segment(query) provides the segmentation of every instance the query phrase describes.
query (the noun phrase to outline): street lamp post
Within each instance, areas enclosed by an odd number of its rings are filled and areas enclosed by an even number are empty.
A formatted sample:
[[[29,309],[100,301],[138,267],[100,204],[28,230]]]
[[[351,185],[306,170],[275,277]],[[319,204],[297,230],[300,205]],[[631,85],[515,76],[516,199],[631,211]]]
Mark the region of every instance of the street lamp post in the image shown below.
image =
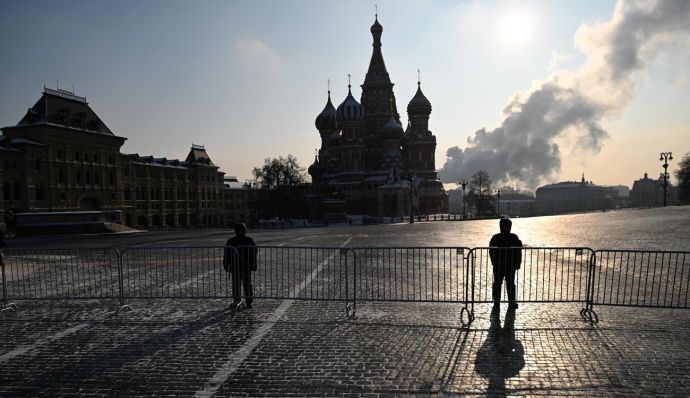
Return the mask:
[[[668,161],[673,159],[672,152],[661,152],[659,160],[665,162],[663,163],[664,173],[659,176],[663,178],[663,189],[664,193],[663,202],[663,206],[666,207],[667,205],[667,194],[668,178],[671,176],[667,173],[668,165]]]
[[[468,182],[465,180],[464,180],[460,182],[460,184],[462,188],[463,196],[462,194],[463,206],[463,215],[462,219],[465,220],[466,218],[466,202],[465,193]]]
[[[500,219],[500,205],[501,191],[499,188],[497,191],[497,215]]]

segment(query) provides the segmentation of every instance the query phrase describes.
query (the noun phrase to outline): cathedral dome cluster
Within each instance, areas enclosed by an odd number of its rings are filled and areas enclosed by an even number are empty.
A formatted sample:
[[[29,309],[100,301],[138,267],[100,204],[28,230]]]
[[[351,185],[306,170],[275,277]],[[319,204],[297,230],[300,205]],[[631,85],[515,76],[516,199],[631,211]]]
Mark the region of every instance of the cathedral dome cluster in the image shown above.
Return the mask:
[[[370,29],[373,40],[373,50],[362,88],[361,98],[358,102],[351,93],[351,85],[348,80],[348,93],[340,105],[334,109],[330,95],[330,85],[326,105],[314,121],[321,137],[321,149],[308,171],[312,177],[314,208],[321,209],[325,218],[332,217],[336,214],[363,214],[373,216],[398,216],[404,212],[409,211],[413,194],[416,205],[425,212],[445,211],[447,207],[447,196],[438,177],[435,166],[436,137],[428,129],[428,121],[432,108],[431,103],[422,92],[419,80],[417,91],[408,104],[408,128],[404,131],[398,112],[392,83],[383,58],[381,39],[383,28],[377,17]],[[394,183],[389,176],[398,176]],[[415,188],[411,186],[410,180],[415,180]],[[345,200],[332,201],[335,196]]]

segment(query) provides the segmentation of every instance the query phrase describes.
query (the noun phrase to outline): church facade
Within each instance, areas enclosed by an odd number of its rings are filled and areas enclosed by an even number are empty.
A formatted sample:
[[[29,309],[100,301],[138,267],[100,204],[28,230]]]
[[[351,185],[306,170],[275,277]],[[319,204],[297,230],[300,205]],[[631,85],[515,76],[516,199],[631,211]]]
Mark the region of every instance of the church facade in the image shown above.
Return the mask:
[[[428,128],[432,105],[422,92],[419,80],[417,91],[407,106],[408,122],[406,129],[402,127],[391,80],[387,71],[381,50],[383,26],[376,19],[370,30],[373,37],[373,51],[362,89],[360,103],[353,97],[348,83],[348,95],[337,108],[332,105],[329,89],[326,105],[314,122],[322,140],[318,155],[308,171],[312,178],[312,202],[316,210],[314,216],[330,220],[342,219],[347,215],[359,215],[379,217],[399,217],[411,214],[429,214],[447,211],[448,198],[438,177],[435,167],[436,138]]]

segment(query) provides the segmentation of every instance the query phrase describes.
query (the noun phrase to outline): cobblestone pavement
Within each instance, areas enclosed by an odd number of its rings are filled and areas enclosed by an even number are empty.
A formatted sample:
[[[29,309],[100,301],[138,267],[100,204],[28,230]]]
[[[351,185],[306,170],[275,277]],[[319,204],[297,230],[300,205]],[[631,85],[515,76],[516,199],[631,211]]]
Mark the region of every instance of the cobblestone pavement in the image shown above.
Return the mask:
[[[460,304],[358,303],[356,318],[346,319],[343,303],[258,300],[254,309],[237,314],[230,309],[226,300],[159,300],[130,302],[133,311],[115,314],[116,302],[94,300],[77,302],[47,301],[21,301],[19,312],[0,314],[0,396],[351,396],[459,395],[624,396],[690,396],[690,312],[683,310],[639,309],[608,307],[597,307],[601,323],[591,326],[580,318],[578,304],[524,304],[514,313],[513,328],[508,310],[503,307],[498,320],[487,305],[475,306],[477,318],[468,330],[460,327]]]

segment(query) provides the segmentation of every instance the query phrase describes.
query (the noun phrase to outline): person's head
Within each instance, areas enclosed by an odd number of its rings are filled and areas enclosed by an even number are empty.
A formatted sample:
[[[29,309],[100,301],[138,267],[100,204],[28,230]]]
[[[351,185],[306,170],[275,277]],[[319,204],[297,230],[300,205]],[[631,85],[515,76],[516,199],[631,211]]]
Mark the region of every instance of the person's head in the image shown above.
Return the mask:
[[[499,223],[500,231],[502,233],[510,233],[512,225],[512,223],[510,219],[506,218],[502,218]]]
[[[245,236],[246,234],[246,225],[243,223],[235,223],[234,226],[234,230],[236,235],[241,236]]]

